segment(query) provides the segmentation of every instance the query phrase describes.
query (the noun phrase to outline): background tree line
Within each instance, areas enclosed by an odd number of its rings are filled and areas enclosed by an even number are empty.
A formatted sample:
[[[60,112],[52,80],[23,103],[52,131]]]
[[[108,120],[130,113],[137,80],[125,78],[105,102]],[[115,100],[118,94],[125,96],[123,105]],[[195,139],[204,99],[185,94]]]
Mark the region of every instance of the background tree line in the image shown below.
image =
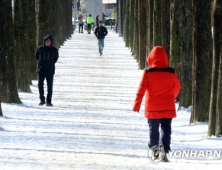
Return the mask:
[[[37,63],[34,56],[35,51],[38,46],[43,44],[43,39],[45,35],[49,33],[53,35],[54,38],[53,45],[58,48],[66,39],[70,37],[73,32],[72,23],[72,0],[23,0],[15,0],[13,5],[11,0],[0,0],[0,71],[0,116],[2,116],[1,102],[12,103],[21,103],[18,94],[17,89],[23,92],[31,92],[30,88],[31,80],[36,79],[36,67]],[[12,12],[12,4],[14,8],[14,12]]]
[[[126,46],[130,48],[132,53],[137,61],[140,69],[144,69],[147,65],[146,60],[147,56],[155,45],[162,45],[166,50],[169,56],[169,65],[176,68],[178,74],[182,85],[182,89],[178,98],[180,107],[182,106],[187,107],[191,105],[192,109],[190,123],[207,121],[209,123],[208,136],[214,135],[219,136],[222,134],[222,102],[221,104],[222,91],[221,87],[222,83],[222,12],[222,1],[218,0],[202,0],[200,1],[192,0],[117,0],[117,4],[122,3],[119,7],[121,12],[122,31]]]

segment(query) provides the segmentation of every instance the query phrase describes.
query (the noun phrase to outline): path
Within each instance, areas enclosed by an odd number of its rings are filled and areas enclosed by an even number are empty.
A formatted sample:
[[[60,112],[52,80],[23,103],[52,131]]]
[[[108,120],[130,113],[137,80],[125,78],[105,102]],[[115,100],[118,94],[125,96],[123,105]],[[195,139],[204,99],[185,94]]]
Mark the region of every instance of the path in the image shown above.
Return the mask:
[[[102,57],[98,52],[97,41],[94,35],[74,33],[70,39],[66,41],[59,51],[60,57],[56,66],[56,71],[54,83],[54,90],[52,102],[55,107],[38,106],[39,101],[38,96],[37,81],[33,81],[31,87],[32,93],[18,93],[23,103],[22,105],[11,104],[2,104],[3,110],[6,117],[1,121],[0,128],[0,167],[4,167],[5,170],[11,169],[16,170],[20,169],[25,170],[68,170],[79,169],[84,170],[91,169],[95,170],[124,169],[153,169],[154,167],[158,169],[177,169],[176,162],[173,167],[169,164],[160,163],[155,165],[148,162],[147,155],[148,129],[146,120],[143,116],[143,110],[139,113],[132,113],[132,107],[138,84],[142,75],[142,71],[138,70],[136,61],[131,54],[129,49],[125,47],[123,40],[118,35],[110,31],[105,40],[105,48]],[[179,164],[180,167],[186,167],[186,164]]]

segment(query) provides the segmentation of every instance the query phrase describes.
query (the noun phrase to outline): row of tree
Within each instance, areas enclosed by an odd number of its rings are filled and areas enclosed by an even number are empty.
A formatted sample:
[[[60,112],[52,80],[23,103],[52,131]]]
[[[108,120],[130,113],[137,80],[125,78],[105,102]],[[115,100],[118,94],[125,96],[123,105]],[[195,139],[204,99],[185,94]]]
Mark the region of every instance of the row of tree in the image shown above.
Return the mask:
[[[30,88],[31,80],[36,79],[36,61],[34,57],[35,50],[38,46],[43,44],[43,39],[45,35],[49,33],[54,36],[54,40],[53,45],[58,48],[66,39],[70,37],[73,32],[72,21],[72,0],[65,0],[67,1],[59,0],[13,0],[14,4],[12,4],[11,0],[2,0],[0,7],[0,115],[2,116],[1,102],[21,103],[17,90],[25,92],[30,92]],[[14,9],[12,12],[12,5]]]
[[[162,45],[166,50],[169,56],[169,65],[175,67],[181,80],[182,88],[179,97],[180,105],[185,107],[192,106],[192,111],[190,121],[190,123],[208,121],[209,123],[208,136],[214,135],[219,136],[222,134],[222,103],[219,102],[222,95],[221,84],[222,86],[222,10],[222,0],[203,0],[199,1],[193,0],[137,0],[117,0],[117,5],[120,2],[119,8],[121,12],[122,31],[126,46],[130,48],[138,63],[140,69],[146,68],[146,57],[155,45]]]

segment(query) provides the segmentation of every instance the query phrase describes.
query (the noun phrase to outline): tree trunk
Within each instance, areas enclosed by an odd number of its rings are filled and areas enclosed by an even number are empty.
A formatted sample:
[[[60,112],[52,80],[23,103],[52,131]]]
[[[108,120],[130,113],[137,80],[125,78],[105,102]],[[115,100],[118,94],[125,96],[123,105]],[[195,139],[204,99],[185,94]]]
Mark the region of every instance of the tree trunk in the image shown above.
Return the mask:
[[[139,62],[139,68],[141,69],[145,68],[147,64],[146,63],[146,47],[147,43],[146,42],[147,34],[146,30],[147,16],[146,12],[148,7],[147,4],[147,0],[140,0],[139,2],[138,0],[139,6],[139,22],[138,27],[139,41],[138,46],[139,50],[138,54]]]
[[[21,90],[23,92],[31,92],[30,86],[31,80],[31,61],[33,62],[34,57],[33,56],[34,51],[32,51],[31,52],[31,43],[32,45],[32,49],[33,50],[33,43],[35,43],[35,39],[32,39],[33,35],[35,35],[35,32],[30,32],[30,31],[34,25],[35,28],[35,24],[30,27],[30,25],[34,19],[35,15],[35,14],[32,15],[32,11],[34,14],[35,9],[34,6],[33,6],[34,2],[33,1],[21,0],[14,0],[14,24],[15,28],[14,31],[15,39],[14,56],[15,68],[16,72],[17,88]],[[32,16],[32,20],[29,19],[30,16]],[[32,9],[30,11],[30,7],[33,7]]]
[[[179,99],[179,107],[183,106],[186,107],[190,106],[192,103],[192,78],[191,80],[192,74],[192,50],[189,49],[192,49],[192,1],[190,0],[181,0],[179,6],[181,18],[179,21],[180,29],[180,55],[179,72],[180,72],[179,76],[181,83],[183,86],[181,89]]]
[[[171,36],[170,61],[170,65],[174,67],[176,70],[179,76],[182,85],[179,97],[179,107],[183,106],[186,107],[190,106],[192,103],[191,104],[192,95],[191,97],[192,91],[191,84],[192,84],[191,80],[192,60],[192,51],[189,49],[192,49],[192,12],[191,14],[192,8],[192,1],[190,0],[180,0],[182,1],[173,0],[171,8],[172,10],[172,16],[171,14],[172,19],[171,24],[172,22],[171,29]]]
[[[43,43],[43,39],[45,35],[50,33],[51,34],[52,34],[52,30],[50,30],[51,26],[50,25],[50,17],[52,8],[51,7],[50,0],[39,0],[38,5],[38,21],[37,19],[38,23],[37,22],[38,26],[38,31],[37,29],[38,35],[38,46],[42,45]],[[55,36],[54,34],[53,36]]]
[[[138,19],[139,21],[139,1],[135,1],[134,12],[134,37],[133,52],[134,56],[137,60],[139,63],[139,38],[138,33],[139,23]]]
[[[147,4],[148,2],[147,17],[147,30],[146,28],[147,32],[147,47],[146,51],[147,55],[150,53],[153,47],[153,20],[154,16],[153,12],[154,2],[153,0],[148,0]]]
[[[66,39],[71,37],[72,32],[73,34],[72,21],[72,14],[71,16],[72,12],[72,0],[68,0],[64,2],[66,2],[66,8],[65,10],[66,12],[64,17],[66,18],[66,28],[65,26],[66,30]]]
[[[16,82],[14,66],[13,61],[13,44],[12,15],[12,6],[11,1],[5,0],[3,0],[0,7],[0,38],[0,51],[1,57],[0,55],[1,75],[1,101],[4,102],[17,103],[21,103],[20,99],[19,98],[16,86]]]
[[[161,0],[155,0],[154,3],[154,9],[153,24],[153,29],[154,33],[153,36],[153,42],[154,46],[162,46],[162,29],[161,27],[162,25],[161,20],[162,22],[161,15],[161,11],[162,9],[161,4]]]
[[[221,99],[222,93],[221,85],[222,83],[222,50],[221,52],[222,46],[222,36],[221,32],[222,28],[222,1],[218,0],[214,0],[213,2],[212,11],[212,17],[213,37],[213,48],[212,75],[210,102],[209,117],[208,136],[213,136],[211,135],[217,136],[221,136],[222,134],[222,116],[221,114],[222,110],[222,106],[221,102],[222,98]]]
[[[30,81],[34,79],[36,79],[36,60],[33,54],[34,54],[37,46],[36,41],[37,26],[36,25],[36,10],[35,1],[28,1],[28,7],[29,5],[28,12],[28,23],[30,23],[26,26],[28,26],[28,41],[27,41],[29,45],[29,49],[27,54],[30,59],[30,65],[29,63],[30,69]],[[32,82],[29,83],[32,84]]]
[[[162,41],[162,45],[166,51],[169,58],[170,44],[170,0],[162,0],[161,3],[162,1],[161,8],[161,19],[162,17],[161,21],[162,25],[161,23]]]
[[[136,34],[136,30],[138,22],[137,13],[138,15],[137,2],[138,1],[131,0],[132,5],[131,8],[133,13],[132,18],[132,27],[131,25],[132,29],[132,34],[131,34],[133,38],[132,37],[131,51],[135,58],[135,60],[137,56],[135,55],[137,55],[136,50],[136,43],[138,35]]]
[[[211,0],[197,1],[193,0],[193,52],[192,75],[192,111],[190,121],[190,123],[197,122],[207,121],[209,117],[209,113],[210,91],[211,84],[212,50],[212,45],[211,22]]]
[[[64,12],[65,7],[65,3],[67,3],[67,1],[64,2],[64,3],[59,0],[55,0],[52,5],[54,10],[51,11],[51,15],[55,17],[53,17],[49,18],[49,22],[51,27],[50,28],[50,32],[53,36],[54,37],[54,41],[53,45],[57,48],[59,48],[63,43],[67,37],[66,34],[66,27],[68,27],[68,23],[65,28],[64,25],[66,24],[65,11]]]
[[[130,28],[129,23],[131,22],[130,20],[130,16],[129,18],[130,14],[130,1],[124,1],[125,5],[124,3],[125,9],[124,7],[125,11],[123,11],[123,14],[125,14],[123,20],[124,24],[123,25],[123,37],[125,41],[125,45],[126,47],[130,47],[130,41],[129,43],[130,39],[129,32]]]
[[[125,9],[123,8],[125,8],[123,0],[121,0],[121,19],[122,17],[121,22],[121,34],[123,34],[123,29],[124,19],[123,21],[124,15],[122,11]]]
[[[135,2],[134,0],[129,0],[130,2],[130,12],[129,21],[130,19],[129,26],[129,35],[131,35],[130,38],[129,46],[131,49],[132,54],[134,54],[134,39],[135,39],[134,35],[134,31],[135,25],[134,18]]]
[[[170,52],[170,59],[169,57],[170,65],[173,67],[178,71],[179,71],[180,52],[180,37],[179,30],[180,32],[179,19],[179,5],[181,2],[177,0],[173,0],[171,7],[172,12],[171,17],[172,15],[171,24],[171,31],[170,35],[171,39],[170,44],[171,47]]]

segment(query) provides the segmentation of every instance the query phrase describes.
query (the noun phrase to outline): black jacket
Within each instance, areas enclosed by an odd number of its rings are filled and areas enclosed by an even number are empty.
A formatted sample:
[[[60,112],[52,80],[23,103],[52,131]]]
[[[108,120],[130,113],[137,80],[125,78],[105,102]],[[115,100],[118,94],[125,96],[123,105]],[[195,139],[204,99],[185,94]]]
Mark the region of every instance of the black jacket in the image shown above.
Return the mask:
[[[97,27],[94,33],[95,33],[95,36],[99,39],[104,39],[105,37],[108,33],[107,29],[105,28],[107,27],[101,26],[99,27]]]
[[[96,19],[96,25],[98,28],[99,24],[99,16],[97,16]]]
[[[58,52],[58,50],[54,47],[52,45],[53,40],[52,36],[48,34],[48,35],[45,36],[44,41],[44,45],[40,46],[36,51],[35,56],[38,61],[38,66],[37,71],[39,74],[48,75],[55,74],[55,64],[57,61],[59,57]],[[45,41],[48,39],[52,40],[51,41],[51,45],[49,46],[45,46]]]

